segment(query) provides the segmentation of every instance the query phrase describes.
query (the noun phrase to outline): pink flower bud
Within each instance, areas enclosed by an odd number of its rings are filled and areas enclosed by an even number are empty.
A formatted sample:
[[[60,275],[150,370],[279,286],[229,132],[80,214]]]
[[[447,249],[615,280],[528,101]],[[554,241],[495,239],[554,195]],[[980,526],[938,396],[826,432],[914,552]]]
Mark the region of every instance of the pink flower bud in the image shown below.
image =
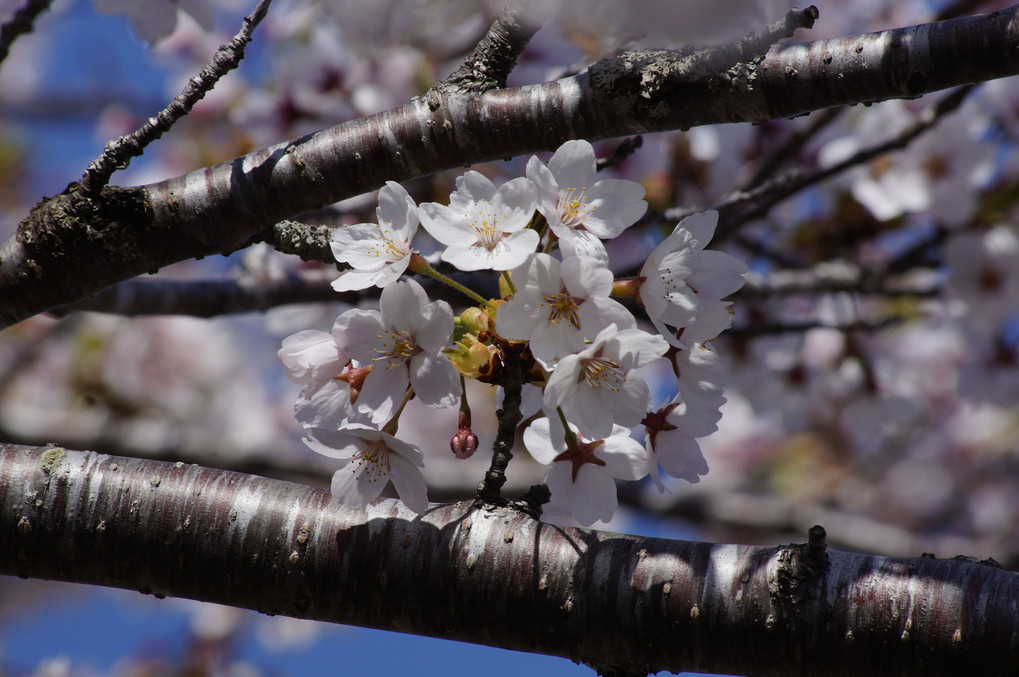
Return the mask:
[[[451,450],[456,457],[460,459],[466,459],[473,455],[477,449],[478,445],[478,437],[468,428],[460,428],[456,434],[450,439],[450,446]]]

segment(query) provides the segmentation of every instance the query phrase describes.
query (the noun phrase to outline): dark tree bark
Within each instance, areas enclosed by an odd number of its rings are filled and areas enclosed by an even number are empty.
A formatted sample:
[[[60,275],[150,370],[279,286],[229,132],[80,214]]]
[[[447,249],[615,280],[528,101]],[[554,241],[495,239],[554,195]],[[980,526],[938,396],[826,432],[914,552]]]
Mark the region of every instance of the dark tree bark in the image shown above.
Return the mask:
[[[345,509],[320,489],[207,468],[52,448],[0,445],[0,573],[120,587],[158,596],[180,596],[278,614],[420,634],[566,657],[615,676],[686,670],[763,675],[1007,675],[1019,664],[1019,574],[969,559],[898,559],[827,550],[821,527],[811,529],[807,544],[764,547],[671,541],[549,525],[509,508],[478,508],[469,502],[435,506],[420,518],[395,500],[383,499],[365,509]]]
[[[77,301],[109,285],[178,261],[225,253],[272,236],[273,223],[376,188],[389,179],[401,181],[450,168],[556,148],[567,138],[598,139],[724,122],[756,122],[793,116],[833,106],[915,96],[955,86],[1019,73],[1019,6],[991,14],[837,39],[774,46],[761,55],[752,41],[688,54],[659,50],[632,51],[593,64],[586,72],[559,81],[515,89],[491,89],[480,94],[443,87],[396,109],[334,127],[171,180],[133,189],[109,187],[93,200],[71,191],[40,202],[11,239],[0,245],[0,328],[54,307]],[[798,25],[811,25],[807,13],[799,13]]]

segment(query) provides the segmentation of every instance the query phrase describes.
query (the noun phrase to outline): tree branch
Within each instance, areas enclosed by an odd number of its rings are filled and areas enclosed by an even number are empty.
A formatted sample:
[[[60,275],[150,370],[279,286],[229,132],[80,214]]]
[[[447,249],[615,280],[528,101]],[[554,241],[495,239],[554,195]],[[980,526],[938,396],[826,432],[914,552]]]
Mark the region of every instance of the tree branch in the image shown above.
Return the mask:
[[[433,507],[420,518],[395,500],[381,500],[363,509],[344,509],[323,490],[206,468],[50,448],[0,446],[0,573],[121,587],[155,595],[185,597],[285,615],[421,634],[564,657],[593,666],[603,674],[641,674],[660,670],[766,674],[887,675],[1005,674],[1019,661],[1019,575],[967,559],[896,559],[827,550],[822,530],[812,529],[808,544],[762,547],[672,541],[548,525],[510,508],[474,509],[472,502]]]
[[[9,53],[10,48],[16,38],[23,34],[31,32],[36,18],[50,7],[51,0],[27,0],[24,6],[15,12],[11,18],[0,27],[0,64],[4,61]]]
[[[890,152],[904,149],[915,139],[933,129],[942,118],[957,110],[975,86],[967,85],[955,90],[928,109],[910,126],[894,138],[860,150],[849,157],[828,167],[809,173],[793,170],[784,173],[747,191],[737,192],[722,202],[711,207],[718,210],[720,224],[716,241],[722,241],[741,225],[765,214],[778,203],[810,186],[840,174],[847,170],[867,163]],[[671,218],[682,218],[692,212],[688,210],[678,210],[667,215]]]
[[[355,292],[338,293],[330,286],[337,273],[333,270],[310,270],[290,273],[278,279],[256,280],[252,278],[204,280],[154,280],[132,279],[107,288],[88,298],[71,305],[58,308],[51,311],[58,316],[81,311],[94,311],[130,316],[177,314],[209,318],[231,313],[260,312],[279,306],[293,303],[338,302],[345,301],[355,304],[363,296]]]
[[[688,68],[712,59],[678,62],[676,52],[647,50],[600,61],[584,73],[550,83],[513,89],[494,89],[482,95],[438,95],[281,144],[171,180],[132,189],[106,187],[87,214],[78,213],[66,193],[39,203],[14,236],[0,245],[0,329],[49,308],[73,302],[113,283],[178,261],[229,252],[261,236],[277,221],[377,188],[387,180],[401,181],[450,168],[556,148],[567,138],[599,139],[718,123],[784,118],[832,106],[909,96],[1019,73],[1019,6],[999,12],[859,36],[772,47],[766,55],[711,71]]]
[[[140,129],[107,144],[101,156],[90,164],[77,186],[70,193],[80,199],[88,200],[98,197],[99,193],[108,183],[113,173],[119,169],[126,168],[131,158],[142,155],[146,146],[159,138],[192,109],[216,84],[224,75],[238,66],[243,57],[247,43],[251,41],[253,31],[267,13],[271,0],[260,0],[252,14],[244,18],[242,28],[230,42],[220,47],[210,64],[195,77],[190,79],[186,87],[168,106],[146,122]]]
[[[434,93],[441,94],[472,93],[479,94],[494,88],[506,87],[506,79],[516,64],[516,60],[541,25],[541,21],[533,21],[528,14],[535,11],[533,2],[529,1],[506,5],[473,52],[453,74],[435,86]]]

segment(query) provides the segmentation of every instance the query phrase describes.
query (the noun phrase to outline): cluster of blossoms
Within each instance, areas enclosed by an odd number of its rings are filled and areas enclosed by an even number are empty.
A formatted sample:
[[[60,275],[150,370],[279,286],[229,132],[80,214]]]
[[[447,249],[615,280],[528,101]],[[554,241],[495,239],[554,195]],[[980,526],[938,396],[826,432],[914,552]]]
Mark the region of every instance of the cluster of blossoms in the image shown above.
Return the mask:
[[[412,395],[430,407],[461,407],[460,428],[449,445],[460,459],[473,454],[478,441],[470,430],[470,410],[462,399],[464,376],[499,385],[504,377],[507,351],[523,356],[523,381],[541,389],[541,414],[524,433],[524,444],[536,460],[549,466],[545,480],[551,492],[548,515],[571,516],[584,525],[611,518],[616,506],[615,479],[637,480],[649,474],[662,490],[660,471],[695,483],[708,469],[696,439],[716,430],[725,371],[709,342],[731,324],[730,306],[721,299],[742,287],[746,265],[727,254],[703,249],[713,235],[718,215],[712,211],[688,217],[650,254],[636,278],[616,280],[610,269],[604,241],[617,237],[645,213],[644,188],[635,182],[598,178],[593,147],[585,141],[567,141],[546,163],[531,157],[525,174],[498,187],[476,170],[459,177],[448,205],[415,202],[401,186],[391,181],[380,190],[376,222],[342,227],[333,234],[332,249],[337,260],[349,266],[332,285],[339,291],[381,287],[379,310],[353,309],[338,316],[331,332],[303,331],[285,339],[279,354],[291,379],[304,386],[295,409],[310,448],[344,462],[331,481],[334,497],[353,506],[374,500],[390,479],[404,502],[418,513],[427,509],[422,450],[396,437],[399,416]],[[411,245],[419,224],[442,245],[441,260],[462,271],[498,270],[501,299],[488,299],[437,272]],[[430,301],[418,281],[399,278],[409,271],[443,280],[476,302],[457,317],[446,301]],[[675,395],[658,407],[640,368],[667,359],[676,378]],[[642,330],[632,312],[615,298],[635,298],[659,333]],[[644,445],[632,435],[643,427]]]

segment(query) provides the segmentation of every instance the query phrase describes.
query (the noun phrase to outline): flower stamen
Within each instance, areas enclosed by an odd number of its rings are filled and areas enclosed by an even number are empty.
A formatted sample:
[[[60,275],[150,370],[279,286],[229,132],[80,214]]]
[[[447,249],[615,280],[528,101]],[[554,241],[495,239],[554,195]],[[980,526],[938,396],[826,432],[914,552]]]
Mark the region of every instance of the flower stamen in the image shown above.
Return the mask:
[[[625,381],[625,375],[619,363],[599,356],[581,361],[581,368],[578,383],[584,380],[591,388],[605,388],[614,392],[620,392]]]
[[[386,370],[396,364],[402,364],[423,350],[416,343],[413,337],[405,329],[398,332],[390,330],[388,340],[384,334],[377,334],[376,338],[384,343],[381,348],[373,348],[372,351],[375,355],[371,358],[373,365],[376,360],[386,360],[390,363],[385,366]],[[385,345],[391,341],[391,345]]]
[[[354,474],[365,476],[370,484],[381,480],[386,481],[390,474],[389,449],[382,441],[376,441],[363,450],[355,453],[349,466]]]
[[[557,207],[560,220],[565,226],[577,229],[583,229],[583,222],[597,207],[587,204],[587,186],[578,189],[570,187],[560,191]]]
[[[578,312],[579,306],[583,301],[578,302],[570,293],[564,289],[559,293],[552,296],[544,296],[544,305],[549,309],[548,320],[551,324],[558,324],[563,321],[567,322],[576,329],[580,329],[580,321]]]

